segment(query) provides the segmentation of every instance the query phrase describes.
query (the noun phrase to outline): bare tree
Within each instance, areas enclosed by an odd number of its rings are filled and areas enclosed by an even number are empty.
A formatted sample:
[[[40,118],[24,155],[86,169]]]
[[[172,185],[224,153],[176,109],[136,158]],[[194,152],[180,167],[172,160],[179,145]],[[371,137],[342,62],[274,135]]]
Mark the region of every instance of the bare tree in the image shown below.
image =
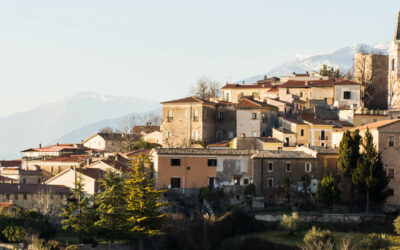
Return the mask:
[[[388,103],[388,108],[395,108],[398,104],[398,98],[397,98],[399,93],[398,88],[399,90],[399,82],[396,81],[396,76],[393,74],[389,74],[388,81],[388,99],[387,97]]]
[[[112,127],[108,126],[106,126],[99,130],[99,133],[105,133],[110,134],[114,133],[114,129]]]
[[[197,82],[196,84],[191,87],[191,94],[201,99],[208,100],[211,98],[217,98],[221,96],[221,85],[219,82],[213,81],[206,77],[201,77]]]
[[[35,193],[35,197],[34,201],[35,205],[34,207],[38,210],[37,211],[46,216],[54,216],[59,214],[61,210],[60,207],[61,206],[60,201],[55,201],[51,191],[44,188],[42,188]]]
[[[162,120],[161,116],[156,114],[152,112],[148,112],[150,113],[147,113],[141,117],[142,123],[143,124],[146,126],[158,126],[160,125]]]

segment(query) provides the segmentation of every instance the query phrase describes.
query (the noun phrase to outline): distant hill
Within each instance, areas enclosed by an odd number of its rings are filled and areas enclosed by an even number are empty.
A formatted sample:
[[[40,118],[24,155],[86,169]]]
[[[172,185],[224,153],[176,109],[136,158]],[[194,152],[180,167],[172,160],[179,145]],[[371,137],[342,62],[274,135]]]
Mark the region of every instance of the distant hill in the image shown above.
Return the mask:
[[[48,144],[54,142],[56,138],[62,138],[69,133],[83,127],[97,122],[120,117],[134,112],[138,113],[142,113],[157,109],[161,106],[158,101],[151,100],[133,97],[122,97],[102,94],[91,92],[82,92],[63,99],[59,101],[42,105],[29,111],[16,113],[5,117],[0,117],[0,159],[7,158],[15,158],[20,157],[20,151],[30,147],[37,147],[39,143]],[[81,132],[84,135],[88,134]]]
[[[122,121],[127,119],[132,116],[140,117],[145,113],[132,113],[127,115],[111,119],[107,119],[84,126],[66,134],[60,137],[53,141],[53,143],[62,142],[78,143],[96,133],[101,129],[107,126],[117,129],[120,127]],[[161,108],[150,111],[149,112],[162,116],[162,109]]]
[[[355,53],[357,53],[360,47],[362,47],[368,51],[377,51],[384,54],[388,54],[387,53],[388,44],[384,43],[375,45],[357,44],[326,53],[316,54],[318,55],[305,56],[299,55],[292,58],[273,68],[266,73],[254,76],[238,81],[240,83],[244,81],[247,84],[253,83],[264,78],[264,74],[269,77],[276,76],[284,76],[292,74],[293,72],[300,73],[304,73],[308,71],[320,71],[321,65],[325,64],[339,68],[343,72],[347,72],[352,69],[353,65],[353,60]]]

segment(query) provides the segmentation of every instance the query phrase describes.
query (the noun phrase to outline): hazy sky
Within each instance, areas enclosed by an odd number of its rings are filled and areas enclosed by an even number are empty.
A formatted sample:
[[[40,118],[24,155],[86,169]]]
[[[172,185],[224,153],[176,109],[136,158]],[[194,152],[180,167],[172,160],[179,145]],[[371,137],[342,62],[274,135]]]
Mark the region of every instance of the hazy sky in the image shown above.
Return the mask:
[[[135,96],[164,100],[186,96],[190,85],[203,75],[219,81],[237,80],[266,72],[272,67],[297,54],[305,55],[333,50],[356,43],[372,44],[390,41],[393,36],[397,14],[400,9],[400,0],[337,0],[333,1],[315,0],[281,0],[239,1],[229,0],[177,1],[171,0],[149,1],[112,1],[92,0],[44,1],[21,0],[17,1],[2,1],[0,11],[0,116],[32,108],[42,103],[57,100],[73,93],[84,91],[93,91],[116,95]]]

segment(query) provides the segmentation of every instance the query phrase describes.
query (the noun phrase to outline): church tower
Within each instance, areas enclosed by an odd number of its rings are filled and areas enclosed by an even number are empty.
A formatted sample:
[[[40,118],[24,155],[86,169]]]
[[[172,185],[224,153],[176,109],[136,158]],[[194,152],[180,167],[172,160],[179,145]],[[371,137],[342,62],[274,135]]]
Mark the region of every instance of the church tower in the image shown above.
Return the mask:
[[[388,108],[396,111],[400,111],[400,10],[399,12],[393,41],[390,44],[388,54],[389,52],[388,83]]]

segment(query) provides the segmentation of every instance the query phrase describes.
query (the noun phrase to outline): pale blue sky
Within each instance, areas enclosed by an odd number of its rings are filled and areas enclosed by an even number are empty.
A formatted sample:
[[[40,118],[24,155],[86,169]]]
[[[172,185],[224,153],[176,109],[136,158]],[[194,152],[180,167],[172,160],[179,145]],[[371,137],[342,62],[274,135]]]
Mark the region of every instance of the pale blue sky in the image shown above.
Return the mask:
[[[172,0],[148,1],[112,1],[92,0],[44,1],[2,1],[0,9],[0,116],[29,109],[42,103],[57,100],[70,94],[82,91],[91,91],[124,96],[136,96],[162,100],[182,97],[188,94],[189,86],[203,75],[224,82],[231,78],[236,80],[263,73],[294,55],[319,53],[336,49],[356,43],[372,44],[390,41],[393,37],[395,22],[400,5],[400,0],[338,0],[332,1],[316,0],[208,1],[176,1]]]

